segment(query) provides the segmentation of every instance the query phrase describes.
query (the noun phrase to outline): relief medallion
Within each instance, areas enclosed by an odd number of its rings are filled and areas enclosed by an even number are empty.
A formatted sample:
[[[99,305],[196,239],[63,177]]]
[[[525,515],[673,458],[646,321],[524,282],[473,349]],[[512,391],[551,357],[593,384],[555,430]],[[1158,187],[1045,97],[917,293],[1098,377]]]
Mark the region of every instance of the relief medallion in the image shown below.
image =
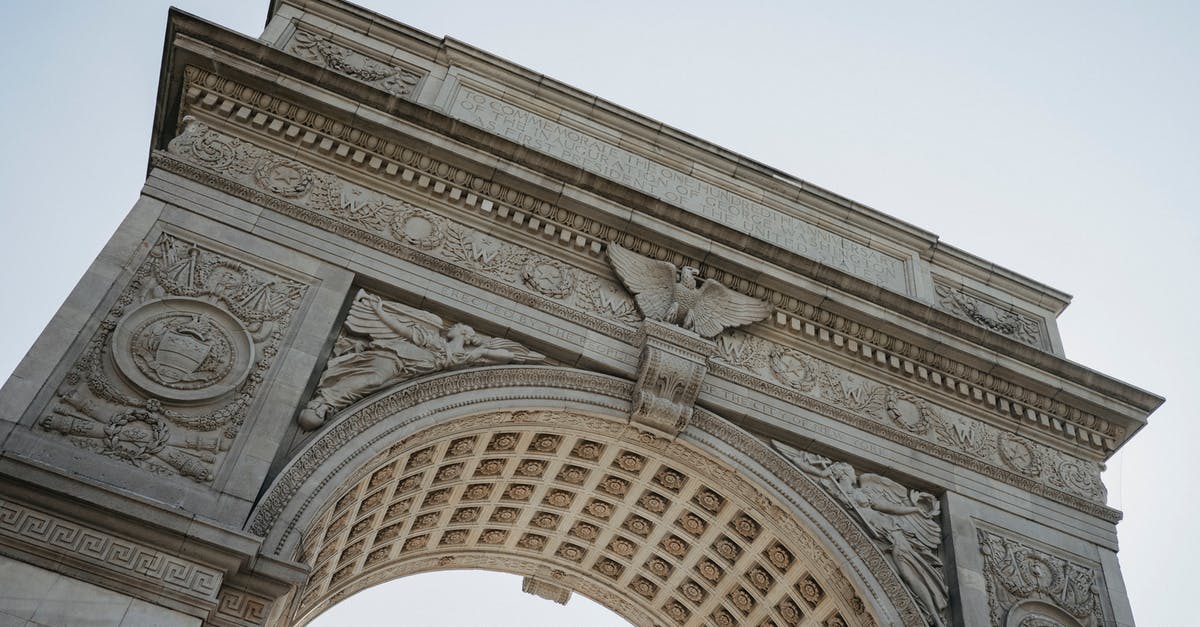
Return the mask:
[[[233,390],[246,378],[254,361],[253,339],[241,322],[222,309],[202,300],[182,297],[152,300],[136,308],[119,322],[112,336],[112,356],[118,370],[127,381],[148,394],[181,403],[206,401],[222,396]]]

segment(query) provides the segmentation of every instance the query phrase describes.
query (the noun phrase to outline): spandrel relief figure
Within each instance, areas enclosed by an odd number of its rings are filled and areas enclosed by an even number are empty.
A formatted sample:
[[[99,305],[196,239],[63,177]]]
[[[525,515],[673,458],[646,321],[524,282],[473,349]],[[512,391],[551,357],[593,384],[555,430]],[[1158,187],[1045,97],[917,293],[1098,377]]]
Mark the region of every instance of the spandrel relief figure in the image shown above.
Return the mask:
[[[390,301],[360,290],[356,296],[344,324],[345,333],[339,338],[313,398],[299,416],[299,424],[308,431],[324,423],[328,416],[383,388],[425,374],[474,366],[541,361],[545,357],[509,340],[482,336],[465,324],[447,324],[437,315]]]
[[[897,572],[919,602],[930,624],[940,627],[945,625],[943,615],[948,605],[948,590],[942,571],[942,562],[938,555],[941,538],[939,501],[933,494],[910,489],[886,477],[869,473],[857,474],[853,467],[844,462],[835,462],[823,456],[775,443],[776,447],[796,466],[811,477],[846,508],[855,513],[866,528],[891,554]]]

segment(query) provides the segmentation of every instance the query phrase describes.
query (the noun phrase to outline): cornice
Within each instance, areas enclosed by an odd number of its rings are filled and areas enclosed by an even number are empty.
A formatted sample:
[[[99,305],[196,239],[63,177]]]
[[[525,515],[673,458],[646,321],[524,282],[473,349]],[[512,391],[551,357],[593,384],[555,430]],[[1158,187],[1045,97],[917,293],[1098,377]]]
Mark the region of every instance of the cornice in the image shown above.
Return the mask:
[[[1074,364],[985,331],[925,305],[875,289],[873,295],[912,316],[911,321],[948,329],[997,351],[982,359],[935,332],[936,341],[904,329],[901,322],[872,323],[852,306],[834,293],[787,295],[785,280],[766,276],[775,252],[757,268],[721,266],[701,264],[704,276],[774,303],[779,309],[774,319],[780,326],[876,364],[913,377],[1024,423],[1062,434],[1061,439],[1107,453],[1115,449],[1144,423],[1143,414],[1156,408],[1162,399]],[[479,176],[477,167],[453,165],[383,138],[376,130],[388,116],[361,117],[354,126],[221,77],[214,79],[220,90],[206,90],[194,84],[186,90],[189,104],[260,135],[267,136],[389,185],[415,186],[480,213],[502,219],[597,258],[610,239],[641,248],[648,255],[678,263],[699,263],[703,253],[687,245],[670,249],[630,235],[609,220],[579,213],[566,187],[544,198],[499,182],[521,182],[492,172],[492,180]],[[469,140],[468,146],[504,147],[504,142],[420,107],[389,96],[383,111],[456,140]],[[378,91],[352,80],[323,73],[321,84],[379,96]],[[1047,385],[1018,373],[1030,365],[1058,382]],[[244,40],[241,47],[258,47],[256,58],[265,58],[278,52]],[[569,183],[588,179],[589,174],[576,172],[577,177],[563,176]],[[842,274],[827,268],[818,274],[827,278]],[[191,23],[188,28],[213,27]],[[160,112],[171,108],[160,101]],[[792,286],[791,294],[806,294]]]
[[[371,38],[434,59],[481,72],[523,92],[564,106],[577,114],[591,117],[625,131],[636,130],[637,140],[665,152],[683,154],[756,189],[770,190],[787,199],[818,207],[835,218],[863,228],[872,233],[886,233],[890,239],[916,250],[922,258],[941,263],[987,284],[999,284],[1005,289],[1058,315],[1071,301],[1070,295],[941,242],[936,234],[893,217],[866,205],[638,113],[519,65],[449,36],[438,38],[366,9],[341,0],[297,0],[280,2],[366,34]],[[439,48],[435,54],[429,47],[435,45]]]
[[[766,287],[668,248],[512,188],[498,184],[414,150],[363,133],[356,143],[334,138],[334,133],[349,135],[360,131],[220,77],[192,68],[184,99],[198,110],[213,113],[245,131],[298,148],[314,162],[330,161],[386,185],[397,185],[527,233],[536,232],[573,254],[597,259],[610,239],[674,263],[700,265],[703,275],[739,291],[769,300],[778,308],[772,320],[784,332],[884,370],[900,373],[944,394],[966,400],[1014,423],[1055,433],[1065,446],[1103,453],[1114,449],[1123,436],[1122,427],[1089,411],[1056,400],[1052,394],[1036,391],[855,320]],[[402,256],[412,256],[391,242],[373,241],[372,245]],[[321,221],[317,226],[342,233],[346,227]],[[442,271],[458,276],[462,270],[448,264]],[[516,294],[512,289],[489,285],[489,289]],[[607,331],[610,336],[626,339],[626,333]],[[515,296],[523,303],[528,295]]]

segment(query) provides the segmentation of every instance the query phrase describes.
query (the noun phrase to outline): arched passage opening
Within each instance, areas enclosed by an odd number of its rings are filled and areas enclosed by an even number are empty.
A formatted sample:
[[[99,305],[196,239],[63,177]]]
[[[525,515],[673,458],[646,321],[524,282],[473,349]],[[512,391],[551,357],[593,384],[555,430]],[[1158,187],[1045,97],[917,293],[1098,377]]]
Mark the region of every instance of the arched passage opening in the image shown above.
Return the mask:
[[[305,624],[330,606],[372,585],[411,574],[463,568],[492,570],[527,576],[551,595],[557,590],[584,594],[637,625],[857,625],[921,623],[914,605],[878,552],[843,513],[811,503],[792,486],[798,477],[780,477],[775,454],[742,432],[739,443],[726,442],[736,427],[705,413],[673,440],[628,422],[629,382],[561,368],[511,367],[458,373],[403,386],[353,406],[320,433],[277,479],[257,511],[250,529],[262,533],[278,556],[308,564],[312,573],[278,612],[283,624]]]
[[[476,570],[449,570],[416,574],[386,582],[358,592],[324,611],[309,623],[307,627],[327,627],[391,625],[401,622],[406,625],[436,625],[440,627],[560,627],[565,624],[574,627],[630,627],[628,621],[583,595],[573,594],[562,604],[522,592],[524,585],[522,577],[505,573]],[[396,609],[403,608],[402,622]]]

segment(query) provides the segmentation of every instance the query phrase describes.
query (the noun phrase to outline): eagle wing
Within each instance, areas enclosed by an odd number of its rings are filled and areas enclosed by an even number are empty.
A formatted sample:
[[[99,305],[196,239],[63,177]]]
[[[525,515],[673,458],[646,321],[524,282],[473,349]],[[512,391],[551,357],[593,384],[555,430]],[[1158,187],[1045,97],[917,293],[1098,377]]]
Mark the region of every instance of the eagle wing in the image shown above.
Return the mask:
[[[418,338],[437,338],[443,325],[442,319],[434,314],[416,309],[391,301],[384,301],[376,295],[360,290],[356,296],[348,314],[345,324],[348,329],[357,333],[369,336],[377,340],[401,339],[423,344]],[[408,335],[402,335],[393,327],[408,328]],[[388,318],[391,326],[382,320],[380,311]]]
[[[702,337],[709,338],[716,336],[725,328],[753,323],[766,318],[773,308],[766,302],[731,290],[715,280],[706,280],[700,289],[696,302],[692,308],[694,331]]]
[[[663,321],[672,303],[677,273],[677,268],[669,262],[651,259],[624,248],[614,242],[608,245],[608,255],[610,263],[626,288],[634,294],[636,302],[646,318]]]

